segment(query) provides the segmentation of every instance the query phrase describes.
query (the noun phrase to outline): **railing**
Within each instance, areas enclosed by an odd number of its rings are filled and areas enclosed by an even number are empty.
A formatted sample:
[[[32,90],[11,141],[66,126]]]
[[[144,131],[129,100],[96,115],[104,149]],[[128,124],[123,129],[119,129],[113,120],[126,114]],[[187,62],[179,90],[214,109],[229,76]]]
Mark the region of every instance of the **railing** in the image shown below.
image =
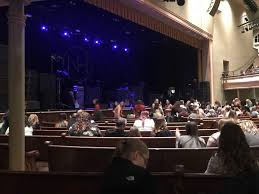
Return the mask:
[[[247,62],[242,66],[232,71],[224,72],[222,74],[222,79],[225,79],[229,77],[241,76],[243,75],[242,72],[246,73],[246,69],[247,70],[252,66],[255,61],[255,60],[258,56],[257,52],[256,55],[255,55]]]

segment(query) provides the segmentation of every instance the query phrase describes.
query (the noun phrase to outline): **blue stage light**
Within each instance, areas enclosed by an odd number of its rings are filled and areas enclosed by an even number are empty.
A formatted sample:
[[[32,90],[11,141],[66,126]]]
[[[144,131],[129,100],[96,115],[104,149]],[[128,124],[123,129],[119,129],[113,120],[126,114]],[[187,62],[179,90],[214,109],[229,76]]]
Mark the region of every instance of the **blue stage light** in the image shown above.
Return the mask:
[[[48,31],[48,27],[44,25],[42,25],[41,28],[42,31]]]
[[[93,42],[97,45],[100,45],[101,43],[101,41],[100,40],[96,40]]]
[[[124,52],[129,52],[129,49],[128,48],[124,48]]]
[[[118,48],[118,45],[112,45],[114,46],[111,48],[116,49]]]
[[[84,37],[84,40],[85,42],[89,42],[89,39],[86,37]]]

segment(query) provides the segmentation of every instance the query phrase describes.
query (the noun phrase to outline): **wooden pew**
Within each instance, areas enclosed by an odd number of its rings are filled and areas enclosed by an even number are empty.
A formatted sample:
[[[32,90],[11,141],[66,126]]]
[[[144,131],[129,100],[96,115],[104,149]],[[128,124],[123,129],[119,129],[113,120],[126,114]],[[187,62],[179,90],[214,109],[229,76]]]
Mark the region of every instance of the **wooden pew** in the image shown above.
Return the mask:
[[[35,172],[22,172],[4,171],[0,171],[0,178],[2,181],[1,192],[5,194],[15,194],[19,193],[30,194],[72,194],[99,194],[103,181],[103,173],[57,173]],[[257,189],[256,181],[248,184],[249,185],[243,184],[243,181],[232,181],[236,179],[233,177],[217,175],[207,175],[195,173],[174,173],[169,172],[165,173],[152,173],[157,193],[158,194],[226,194],[230,187],[234,187],[233,183],[239,184],[240,187],[247,188],[251,188],[257,193]]]
[[[66,137],[58,136],[43,136],[37,135],[33,136],[26,136],[25,139],[25,147],[26,151],[37,150],[39,150],[40,154],[39,158],[37,159],[40,161],[48,161],[48,147],[45,142],[50,142],[54,144],[65,145],[87,146],[109,146],[109,147],[117,145],[117,142],[126,138],[122,138],[116,137],[118,138],[110,137],[106,137],[103,140],[101,139],[105,137],[78,137],[64,136]],[[176,139],[175,137],[163,137],[159,138],[153,137],[142,137],[141,139],[150,147],[175,147]],[[8,136],[4,135],[0,135],[0,143],[8,143]],[[208,137],[209,136],[203,136],[203,138],[207,141]]]
[[[48,149],[49,149],[49,167],[50,171],[62,171],[75,172],[79,171],[88,172],[102,172],[105,168],[111,161],[112,154],[115,148],[107,147],[90,147],[70,146],[50,145]],[[168,172],[175,171],[175,164],[183,164],[185,167],[185,172],[203,172],[206,170],[207,164],[211,156],[217,149],[217,148],[186,149],[167,148],[149,148],[150,152],[150,158],[148,166],[148,169],[153,172]],[[257,158],[259,158],[259,147],[251,147],[252,150]]]
[[[67,133],[67,130],[56,130],[53,129],[49,130],[35,130],[33,131],[33,135],[41,135],[54,136],[58,136],[64,134],[62,133]],[[199,135],[202,136],[209,136],[218,131],[217,129],[199,129]],[[144,137],[148,137],[152,135],[150,131],[140,131],[141,135]],[[186,133],[186,131],[184,130],[180,130],[180,133],[183,135],[187,134]],[[103,137],[105,134],[106,130],[101,130]],[[175,130],[169,130],[174,134],[175,134]],[[127,132],[129,132],[129,130],[124,130]]]
[[[25,170],[28,171],[37,171],[36,158],[40,157],[39,156],[39,152],[36,150],[30,150],[32,151],[27,151],[25,154]],[[10,168],[9,167],[9,148],[7,143],[0,143],[0,168],[1,170]]]
[[[33,135],[40,135],[55,136],[60,136],[64,133],[67,133],[67,130],[33,130]]]
[[[115,148],[109,147],[91,147],[73,146],[53,145],[49,145],[48,149],[49,153],[49,170],[55,172],[103,172],[108,165],[111,161],[113,152]],[[150,153],[150,157],[148,165],[148,169],[152,172],[171,172],[175,171],[175,165],[180,164],[184,165],[185,169],[185,172],[197,172],[202,173],[206,170],[208,162],[210,158],[217,150],[217,148],[184,149],[168,148],[149,148]],[[257,158],[259,158],[259,147],[251,147],[252,152],[254,153]]]
[[[120,137],[77,137],[67,136],[63,138],[63,144],[61,145],[76,146],[84,146],[103,147],[115,147],[118,143],[120,141],[126,139],[131,139],[136,137],[124,137],[126,138]],[[140,139],[145,142],[148,147],[152,148],[161,147],[168,148],[172,147],[171,148],[175,147],[175,137],[141,137],[138,139]]]

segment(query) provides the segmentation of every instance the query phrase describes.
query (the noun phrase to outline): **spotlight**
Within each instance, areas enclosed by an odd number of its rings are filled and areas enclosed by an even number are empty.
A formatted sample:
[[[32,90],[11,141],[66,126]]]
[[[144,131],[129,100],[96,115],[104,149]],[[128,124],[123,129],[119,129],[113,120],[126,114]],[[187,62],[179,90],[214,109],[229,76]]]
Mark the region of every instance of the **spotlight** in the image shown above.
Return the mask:
[[[85,42],[89,42],[89,39],[86,37],[84,37],[84,40]]]
[[[185,4],[185,0],[177,0],[177,4],[180,6],[183,6]]]
[[[116,49],[118,48],[118,45],[112,45],[114,46],[111,48]]]
[[[96,40],[93,42],[97,45],[100,45],[101,43],[101,41],[100,40]]]
[[[48,30],[47,26],[43,25],[41,27],[42,32],[43,31],[48,31]]]
[[[64,31],[63,34],[64,37],[69,37],[69,33],[66,31]]]
[[[129,52],[129,49],[128,48],[124,48],[124,52]]]

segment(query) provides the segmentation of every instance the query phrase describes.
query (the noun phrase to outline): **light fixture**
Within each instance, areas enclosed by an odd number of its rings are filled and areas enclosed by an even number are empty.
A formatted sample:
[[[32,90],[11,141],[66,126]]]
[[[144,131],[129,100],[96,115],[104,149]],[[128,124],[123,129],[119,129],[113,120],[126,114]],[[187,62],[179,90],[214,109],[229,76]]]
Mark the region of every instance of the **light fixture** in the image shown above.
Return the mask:
[[[48,27],[44,25],[42,25],[41,28],[42,31],[48,31]]]

